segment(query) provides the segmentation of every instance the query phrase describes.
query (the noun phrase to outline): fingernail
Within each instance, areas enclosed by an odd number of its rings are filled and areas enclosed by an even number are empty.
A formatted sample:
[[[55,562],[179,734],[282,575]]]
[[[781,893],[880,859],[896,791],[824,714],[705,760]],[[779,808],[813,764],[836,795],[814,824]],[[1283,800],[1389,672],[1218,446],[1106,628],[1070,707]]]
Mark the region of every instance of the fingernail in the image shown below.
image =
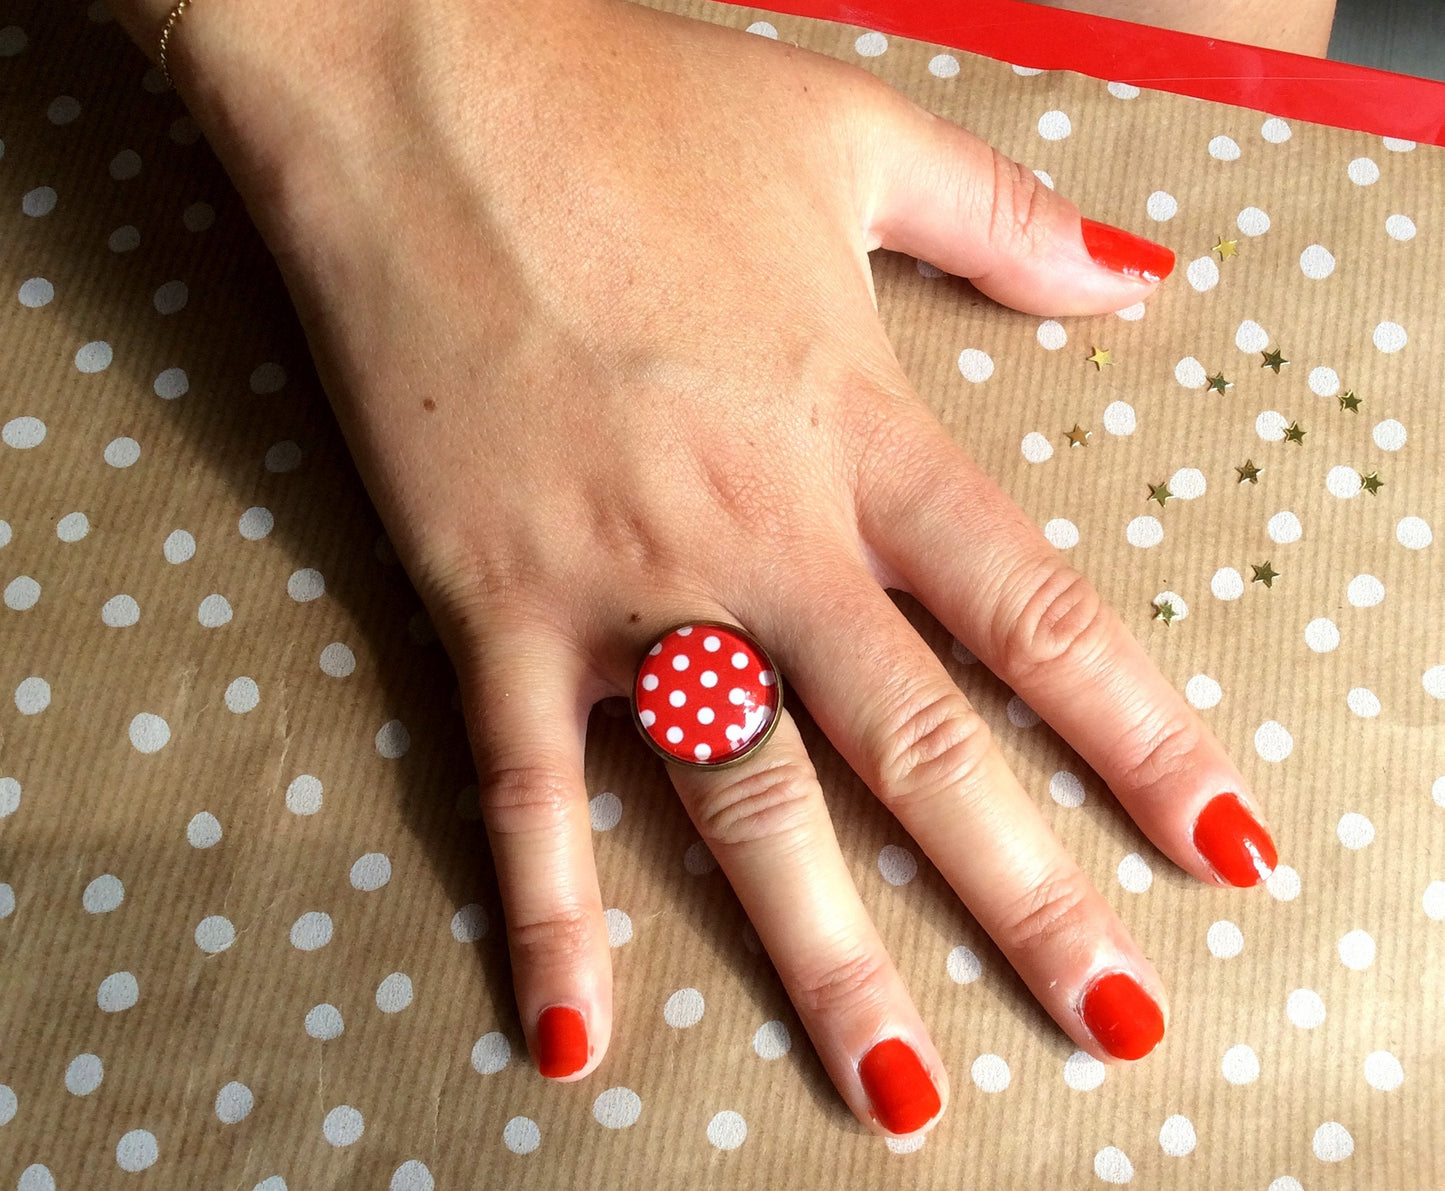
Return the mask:
[[[1271,837],[1233,794],[1219,794],[1206,805],[1195,823],[1193,837],[1196,848],[1225,880],[1238,887],[1248,887],[1268,879],[1277,862],[1277,852]]]
[[[572,1007],[555,1005],[545,1009],[539,1016],[537,1029],[538,1065],[541,1075],[551,1078],[563,1078],[578,1071],[586,1064],[588,1057],[588,1043],[585,1021],[581,1012]]]
[[[1128,1060],[1138,1060],[1154,1049],[1164,1034],[1164,1018],[1159,1006],[1131,976],[1122,972],[1113,972],[1100,977],[1086,990],[1082,1005],[1082,1016],[1088,1029],[1106,1050],[1115,1057]]]
[[[913,1133],[935,1117],[941,1108],[940,1096],[923,1063],[915,1051],[899,1038],[878,1041],[867,1053],[859,1065],[861,1082],[879,1122],[889,1131],[896,1134]]]
[[[1092,259],[1101,266],[1124,275],[1150,282],[1161,281],[1171,273],[1175,264],[1175,254],[1167,247],[1116,227],[1088,219],[1082,219],[1082,233],[1084,244]]]

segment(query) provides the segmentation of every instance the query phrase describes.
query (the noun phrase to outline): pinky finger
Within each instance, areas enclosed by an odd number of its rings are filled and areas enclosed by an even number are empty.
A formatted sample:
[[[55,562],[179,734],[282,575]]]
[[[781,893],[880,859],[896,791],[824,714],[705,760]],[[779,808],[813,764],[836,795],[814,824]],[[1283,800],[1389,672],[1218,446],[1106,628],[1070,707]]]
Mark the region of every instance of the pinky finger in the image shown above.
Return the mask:
[[[464,681],[468,727],[480,777],[481,803],[503,903],[518,1009],[533,1060],[542,1075],[559,1080],[581,1079],[601,1061],[609,1042],[612,1018],[610,950],[594,861],[583,766],[587,708],[583,695],[584,665],[567,645],[536,633],[492,642]]]

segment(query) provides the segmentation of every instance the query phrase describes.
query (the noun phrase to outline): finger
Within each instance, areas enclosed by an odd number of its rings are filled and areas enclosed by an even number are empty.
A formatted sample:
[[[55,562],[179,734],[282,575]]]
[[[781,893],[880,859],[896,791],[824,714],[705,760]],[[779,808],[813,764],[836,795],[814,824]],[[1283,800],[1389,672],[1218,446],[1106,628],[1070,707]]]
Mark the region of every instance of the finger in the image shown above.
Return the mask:
[[[1076,205],[1043,184],[1030,169],[1007,158],[972,133],[930,113],[897,94],[880,92],[879,118],[867,125],[868,170],[860,198],[869,245],[902,251],[971,280],[979,290],[1007,305],[1033,314],[1096,314],[1120,309],[1146,298],[1174,268],[1175,255],[1166,247],[1112,226],[1081,218]]]
[[[790,587],[780,597],[779,621],[805,627],[779,637],[777,661],[821,727],[872,790],[913,836],[1049,1013],[1081,1047],[1102,1058],[1140,1058],[1162,1038],[1167,1003],[1161,981],[1111,908],[1064,850],[1003,760],[987,726],[922,639],[860,563],[849,571]]]
[[[605,920],[596,875],[583,770],[583,754],[588,706],[581,694],[585,669],[573,651],[555,639],[529,629],[491,640],[465,670],[463,682],[469,732],[478,766],[482,810],[495,865],[505,917],[519,1014],[537,1070],[553,1079],[577,1079],[589,1073],[605,1054],[611,1031],[611,965]]]
[[[1267,878],[1278,857],[1270,834],[1252,813],[1247,783],[1212,732],[1165,677],[1088,580],[1073,568],[998,487],[940,431],[916,440],[910,483],[880,482],[861,514],[864,535],[905,584],[958,638],[1059,732],[1104,780],[1147,836],[1180,866],[1205,881],[1247,887]]]
[[[674,785],[697,829],[723,869],[772,960],[829,1075],[858,1119],[876,1130],[900,1135],[924,1130],[940,1117],[949,1095],[945,1070],[909,995],[854,887],[837,843],[816,774],[790,714],[784,709],[769,740],[742,760],[717,770],[668,763]]]

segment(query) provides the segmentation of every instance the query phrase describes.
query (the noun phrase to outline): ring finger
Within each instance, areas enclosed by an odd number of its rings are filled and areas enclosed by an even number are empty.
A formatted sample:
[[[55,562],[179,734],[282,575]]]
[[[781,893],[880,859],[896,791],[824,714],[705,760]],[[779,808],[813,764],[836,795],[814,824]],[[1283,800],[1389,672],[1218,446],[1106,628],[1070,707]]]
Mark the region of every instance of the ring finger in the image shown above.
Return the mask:
[[[741,759],[720,768],[667,761],[672,781],[694,824],[723,869],[772,960],[829,1075],[857,1117],[872,1128],[900,1135],[923,1130],[940,1116],[948,1097],[946,1073],[909,995],[853,885],[836,839],[817,777],[792,717],[780,710],[771,737]],[[716,651],[716,641],[698,633],[681,639],[668,635],[668,652],[660,659],[664,675],[672,674],[671,660],[706,665],[705,642]],[[650,685],[659,700],[683,701],[682,681]]]

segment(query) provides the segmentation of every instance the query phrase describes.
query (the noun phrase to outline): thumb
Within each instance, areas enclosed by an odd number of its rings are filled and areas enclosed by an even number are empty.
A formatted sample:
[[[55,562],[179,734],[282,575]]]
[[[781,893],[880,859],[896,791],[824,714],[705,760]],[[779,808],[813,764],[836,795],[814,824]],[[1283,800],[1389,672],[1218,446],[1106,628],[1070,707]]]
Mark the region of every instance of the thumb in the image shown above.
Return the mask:
[[[1043,184],[1030,170],[1000,153],[978,137],[898,96],[902,102],[871,126],[870,170],[862,197],[868,245],[909,253],[953,274],[969,278],[980,291],[1006,305],[1034,315],[1089,314],[1119,310],[1147,298],[1174,267],[1175,255],[1169,248],[1109,225],[1082,218],[1075,205]]]

